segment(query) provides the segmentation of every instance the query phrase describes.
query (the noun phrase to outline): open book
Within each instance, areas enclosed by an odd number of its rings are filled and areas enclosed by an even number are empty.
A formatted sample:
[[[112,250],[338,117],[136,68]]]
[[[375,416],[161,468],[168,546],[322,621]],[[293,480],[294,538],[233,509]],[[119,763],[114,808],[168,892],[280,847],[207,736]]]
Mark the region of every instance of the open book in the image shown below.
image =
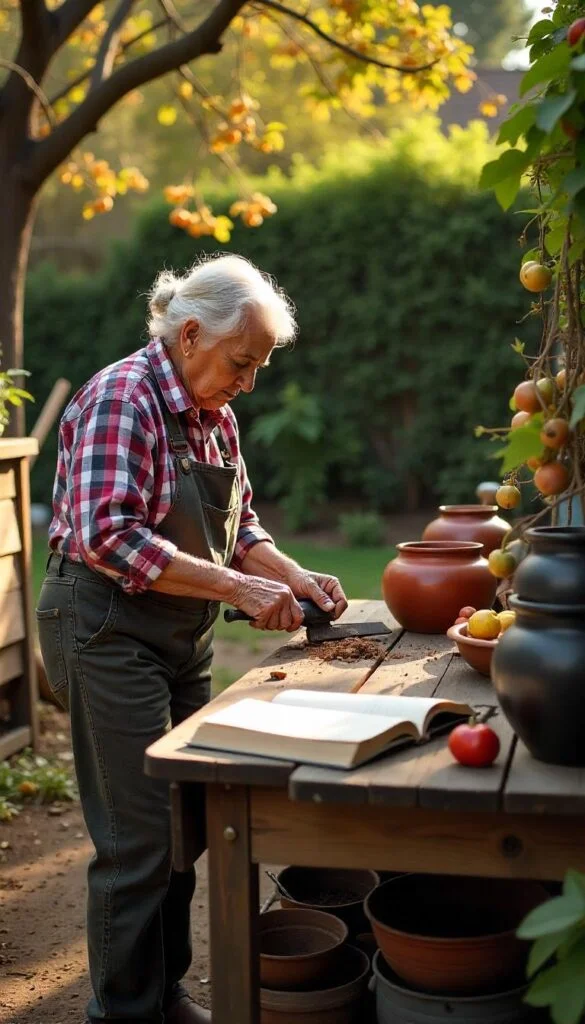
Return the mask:
[[[474,713],[469,705],[443,699],[369,694],[354,694],[292,689],[279,692],[270,702],[247,697],[207,716],[198,726],[188,745],[220,751],[262,756],[348,769],[353,768],[396,746],[409,742],[421,743]]]

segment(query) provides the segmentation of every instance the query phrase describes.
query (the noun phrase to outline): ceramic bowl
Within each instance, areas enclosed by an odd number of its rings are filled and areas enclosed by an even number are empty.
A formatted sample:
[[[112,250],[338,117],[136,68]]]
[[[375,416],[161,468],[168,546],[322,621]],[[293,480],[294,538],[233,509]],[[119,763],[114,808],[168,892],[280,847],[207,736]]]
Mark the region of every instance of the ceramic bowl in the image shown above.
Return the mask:
[[[259,917],[260,970],[261,987],[271,989],[300,991],[311,987],[319,982],[335,965],[336,958],[348,936],[347,926],[333,915],[314,910],[274,910]]]
[[[296,866],[292,865],[284,868],[278,875],[278,880],[291,899],[281,896],[280,903],[282,908],[319,910],[334,915],[347,925],[351,936],[367,931],[369,927],[363,911],[364,900],[368,893],[380,883],[380,876],[374,870],[358,869],[333,869]]]
[[[540,883],[520,880],[412,874],[380,886],[367,896],[366,909],[378,945],[386,962],[404,982],[424,992],[459,994],[485,992],[503,985],[511,978],[517,978],[524,968],[529,946],[516,937],[516,930],[527,913],[547,899],[548,893]]]
[[[364,1000],[370,967],[369,958],[364,952],[347,944],[339,952],[335,967],[310,990],[300,992],[278,991],[262,988],[260,992],[260,1024],[337,1024],[353,1024],[364,1021]]]
[[[498,642],[498,638],[491,640],[478,639],[468,636],[468,627],[466,622],[451,626],[447,631],[447,636],[455,642],[461,655],[468,664],[482,675],[489,677],[493,652]]]

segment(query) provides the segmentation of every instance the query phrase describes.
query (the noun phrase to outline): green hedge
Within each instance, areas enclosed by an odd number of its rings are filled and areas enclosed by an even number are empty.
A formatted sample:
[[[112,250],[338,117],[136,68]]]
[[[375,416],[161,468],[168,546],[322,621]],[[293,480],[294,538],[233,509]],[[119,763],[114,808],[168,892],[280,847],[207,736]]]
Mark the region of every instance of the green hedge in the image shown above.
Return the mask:
[[[509,346],[517,332],[530,346],[535,332],[531,320],[518,327],[530,304],[518,281],[520,216],[501,212],[491,195],[478,194],[472,185],[487,146],[478,129],[444,140],[427,120],[396,135],[380,151],[358,144],[317,171],[301,166],[293,180],[261,183],[279,203],[279,212],[258,231],[236,226],[230,247],[276,276],[297,305],[301,331],[294,350],[278,352],[253,393],[236,403],[245,449],[256,493],[264,496],[280,453],[246,443],[246,432],[255,417],[274,408],[286,382],[293,380],[318,400],[324,413],[329,496],[351,496],[373,507],[399,509],[412,502],[471,500],[479,479],[497,477],[497,464],[486,459],[489,446],[473,437],[473,425],[507,422],[509,394],[524,370]],[[77,387],[97,369],[140,346],[144,340],[145,293],[161,266],[186,267],[204,247],[168,224],[167,208],[156,202],[138,215],[133,237],[113,245],[105,267],[97,277],[65,277],[49,266],[30,274],[26,302],[26,367],[32,372],[31,387],[40,403],[57,375],[67,375]],[[35,500],[48,500],[53,477],[55,441],[49,441],[33,473]],[[222,209],[230,198],[212,187],[205,193]]]

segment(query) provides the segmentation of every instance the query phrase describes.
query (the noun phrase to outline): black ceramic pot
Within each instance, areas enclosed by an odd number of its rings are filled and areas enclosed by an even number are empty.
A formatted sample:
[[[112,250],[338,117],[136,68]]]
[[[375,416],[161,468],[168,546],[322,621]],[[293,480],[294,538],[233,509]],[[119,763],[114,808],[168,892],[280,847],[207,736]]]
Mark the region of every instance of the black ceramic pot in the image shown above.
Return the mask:
[[[514,577],[515,592],[521,599],[538,602],[585,605],[585,526],[537,527],[525,532],[530,545],[529,553],[519,566]]]
[[[513,595],[509,604],[516,612],[516,622],[500,638],[492,656],[491,676],[504,714],[533,757],[544,762],[560,765],[585,766],[585,605],[557,604],[523,600]]]

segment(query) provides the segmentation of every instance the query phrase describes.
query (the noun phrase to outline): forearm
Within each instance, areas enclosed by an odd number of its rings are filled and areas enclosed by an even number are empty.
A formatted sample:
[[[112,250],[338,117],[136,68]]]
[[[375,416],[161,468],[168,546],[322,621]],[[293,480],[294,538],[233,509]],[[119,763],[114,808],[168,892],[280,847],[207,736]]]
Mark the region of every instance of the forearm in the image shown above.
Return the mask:
[[[295,561],[280,551],[271,543],[257,543],[250,549],[241,563],[241,571],[246,575],[251,575],[288,584],[293,575],[298,574],[300,567]]]
[[[152,584],[150,589],[177,596],[196,598],[212,601],[222,601],[233,604],[241,587],[242,576],[237,571],[217,565],[212,562],[178,551],[173,558]]]

